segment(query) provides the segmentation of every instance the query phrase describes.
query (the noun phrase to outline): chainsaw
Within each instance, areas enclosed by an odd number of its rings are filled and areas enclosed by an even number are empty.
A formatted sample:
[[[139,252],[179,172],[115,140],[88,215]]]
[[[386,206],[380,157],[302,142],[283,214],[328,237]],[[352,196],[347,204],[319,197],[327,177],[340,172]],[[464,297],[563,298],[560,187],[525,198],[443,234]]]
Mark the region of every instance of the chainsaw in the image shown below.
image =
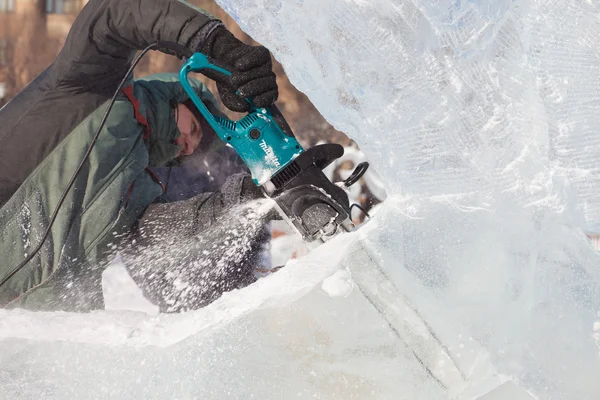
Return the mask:
[[[181,68],[179,74],[180,82],[194,104],[218,136],[234,149],[249,169],[254,183],[261,188],[265,196],[274,200],[276,209],[284,220],[307,242],[324,241],[340,232],[353,230],[355,227],[351,219],[351,206],[345,189],[359,180],[368,168],[368,163],[359,164],[349,178],[338,184],[332,183],[322,170],[344,154],[344,148],[338,144],[324,144],[315,146],[305,150],[296,139],[289,125],[276,106],[262,108],[254,106],[251,99],[246,99],[250,105],[250,110],[244,117],[237,121],[212,114],[198,96],[189,83],[189,73],[210,69],[231,77],[231,72],[215,64],[203,53],[193,53]]]

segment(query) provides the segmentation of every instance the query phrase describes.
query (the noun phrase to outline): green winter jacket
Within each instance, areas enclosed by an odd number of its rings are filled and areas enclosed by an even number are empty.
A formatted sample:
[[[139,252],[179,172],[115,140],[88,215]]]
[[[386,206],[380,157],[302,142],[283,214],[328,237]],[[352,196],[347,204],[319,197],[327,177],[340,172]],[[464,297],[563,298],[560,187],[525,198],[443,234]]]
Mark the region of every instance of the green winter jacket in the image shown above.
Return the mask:
[[[0,280],[8,276],[39,242],[61,195],[84,156],[105,112],[111,97],[136,51],[159,39],[190,46],[208,34],[216,20],[183,2],[174,0],[90,0],[78,17],[57,60],[0,112]],[[161,185],[148,168],[162,165],[176,156],[180,148],[173,143],[179,134],[174,117],[173,104],[188,99],[175,74],[166,74],[130,81],[133,98],[120,94],[83,169],[77,177],[40,252],[0,288],[0,306],[21,307],[37,310],[70,309],[85,310],[101,306],[101,290],[87,290],[89,285],[100,286],[102,268],[96,264],[131,227],[143,212],[162,192]],[[204,101],[214,102],[214,97],[197,80],[193,85]]]

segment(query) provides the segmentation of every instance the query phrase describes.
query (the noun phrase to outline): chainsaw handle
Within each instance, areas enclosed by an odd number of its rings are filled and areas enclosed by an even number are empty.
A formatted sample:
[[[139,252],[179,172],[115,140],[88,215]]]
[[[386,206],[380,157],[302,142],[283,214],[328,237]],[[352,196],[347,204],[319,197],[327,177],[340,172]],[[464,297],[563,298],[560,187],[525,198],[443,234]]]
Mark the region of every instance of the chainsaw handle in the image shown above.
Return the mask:
[[[231,72],[210,62],[209,58],[205,55],[197,52],[190,57],[181,68],[179,74],[179,78],[182,85],[192,101],[209,124],[218,135],[225,141],[228,136],[228,132],[221,126],[196,93],[192,88],[189,82],[188,75],[191,72],[199,72],[203,69],[210,69],[231,77]]]
[[[203,69],[210,69],[223,74],[228,77],[232,76],[232,72],[224,68],[217,65],[208,57],[202,53],[190,53],[190,55],[185,56],[188,58],[188,62],[182,67],[186,69],[187,73],[192,72],[202,72]],[[255,111],[256,108],[250,98],[246,98],[245,101],[249,103],[253,107],[251,111]],[[192,57],[194,61],[189,62]],[[239,93],[236,91],[236,96]]]
[[[213,63],[205,54],[197,52],[192,55],[184,65],[184,68],[189,72],[199,72],[203,69],[210,69],[223,74],[229,77],[233,74],[228,70]]]
[[[200,72],[204,69],[210,69],[223,74],[229,77],[233,74],[226,69],[215,64],[205,54],[197,52],[193,54],[181,68],[179,76],[181,82],[193,102],[214,130],[225,141],[229,134],[214,116],[210,112],[192,88],[188,80],[188,74],[191,72]],[[266,108],[269,112],[275,122],[286,136],[296,139],[287,122],[277,107],[273,105]],[[264,113],[265,109],[256,107],[253,103],[251,99],[244,99],[251,105],[251,110],[249,113],[257,112]],[[228,127],[227,122],[224,127]]]

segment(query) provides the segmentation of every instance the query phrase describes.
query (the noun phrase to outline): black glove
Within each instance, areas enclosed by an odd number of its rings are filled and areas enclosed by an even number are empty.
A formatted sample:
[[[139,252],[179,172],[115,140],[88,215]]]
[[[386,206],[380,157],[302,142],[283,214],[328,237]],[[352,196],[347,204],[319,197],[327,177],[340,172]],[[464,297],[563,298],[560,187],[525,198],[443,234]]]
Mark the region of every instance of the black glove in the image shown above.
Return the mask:
[[[240,195],[242,201],[249,201],[257,199],[265,198],[265,197],[260,187],[255,184],[250,175],[244,174],[241,185],[241,191]]]
[[[237,197],[230,194],[231,192],[236,193],[239,191],[239,202],[242,203],[258,199],[264,199],[265,197],[261,188],[254,183],[251,176],[245,173],[241,173],[232,176],[228,178],[225,184],[222,188],[222,194],[231,197]],[[281,220],[281,217],[274,206],[267,214],[265,214],[263,219],[266,221],[277,220]]]
[[[263,46],[252,46],[245,44],[237,39],[226,28],[220,27],[212,32],[198,51],[210,57],[220,66],[231,71],[232,75],[228,77],[213,70],[203,70],[202,73],[211,79],[215,80],[222,101],[225,106],[233,111],[242,112],[248,111],[250,106],[246,98],[252,101],[256,107],[267,107],[273,104],[278,98],[278,89],[275,75],[272,70],[272,63],[269,51]]]

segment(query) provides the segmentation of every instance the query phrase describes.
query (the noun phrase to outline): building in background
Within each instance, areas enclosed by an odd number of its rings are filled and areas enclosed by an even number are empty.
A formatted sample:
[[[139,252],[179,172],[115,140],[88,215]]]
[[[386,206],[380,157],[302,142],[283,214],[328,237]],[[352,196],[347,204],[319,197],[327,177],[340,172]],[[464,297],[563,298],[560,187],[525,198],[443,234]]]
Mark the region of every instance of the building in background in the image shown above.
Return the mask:
[[[58,52],[76,15],[88,0],[0,0],[0,83],[4,88],[4,94],[0,100],[0,104],[9,100],[50,64]]]

